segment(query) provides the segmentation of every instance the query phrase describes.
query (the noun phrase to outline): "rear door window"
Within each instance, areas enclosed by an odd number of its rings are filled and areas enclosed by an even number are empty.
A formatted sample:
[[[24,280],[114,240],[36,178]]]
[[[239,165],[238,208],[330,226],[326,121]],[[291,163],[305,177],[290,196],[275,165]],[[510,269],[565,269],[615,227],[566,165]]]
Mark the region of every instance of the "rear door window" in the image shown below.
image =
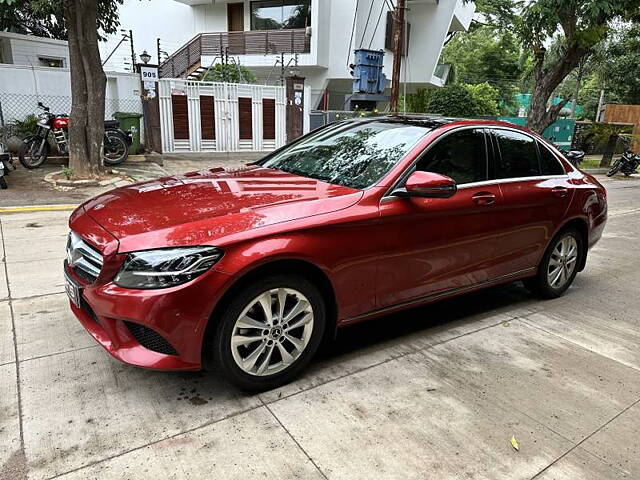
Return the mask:
[[[438,141],[419,161],[416,166],[416,170],[436,173],[450,177],[459,185],[468,183],[484,181],[488,179],[485,135],[482,129],[467,129],[459,132],[455,132]]]
[[[563,175],[566,173],[564,169],[559,161],[556,157],[546,146],[541,143],[538,143],[540,155],[540,163],[541,171],[542,175]]]
[[[509,130],[493,129],[492,132],[495,139],[497,148],[495,170],[495,177],[499,179],[527,177],[540,175],[540,168],[536,143],[534,139],[522,133]]]

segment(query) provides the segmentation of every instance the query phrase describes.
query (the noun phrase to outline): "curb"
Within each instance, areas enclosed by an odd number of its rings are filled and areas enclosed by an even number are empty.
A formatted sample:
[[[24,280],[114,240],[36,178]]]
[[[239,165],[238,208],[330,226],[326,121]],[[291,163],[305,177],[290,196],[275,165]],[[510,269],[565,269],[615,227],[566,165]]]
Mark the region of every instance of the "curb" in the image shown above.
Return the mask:
[[[62,204],[64,205],[50,205],[28,206],[18,206],[0,207],[0,214],[13,213],[25,213],[29,212],[50,211],[65,211],[72,210],[78,207],[77,205]]]

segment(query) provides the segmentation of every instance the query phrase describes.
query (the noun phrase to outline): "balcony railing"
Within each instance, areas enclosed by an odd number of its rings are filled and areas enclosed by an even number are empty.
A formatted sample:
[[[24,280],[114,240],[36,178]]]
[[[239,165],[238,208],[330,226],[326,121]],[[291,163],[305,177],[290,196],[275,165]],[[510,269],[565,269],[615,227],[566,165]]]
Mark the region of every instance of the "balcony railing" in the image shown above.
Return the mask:
[[[199,34],[169,57],[160,67],[160,77],[167,78],[176,78],[188,74],[190,69],[200,62],[202,56],[220,56],[226,53],[230,55],[256,55],[310,53],[310,39],[306,34],[306,29],[283,29],[277,30],[208,33]]]

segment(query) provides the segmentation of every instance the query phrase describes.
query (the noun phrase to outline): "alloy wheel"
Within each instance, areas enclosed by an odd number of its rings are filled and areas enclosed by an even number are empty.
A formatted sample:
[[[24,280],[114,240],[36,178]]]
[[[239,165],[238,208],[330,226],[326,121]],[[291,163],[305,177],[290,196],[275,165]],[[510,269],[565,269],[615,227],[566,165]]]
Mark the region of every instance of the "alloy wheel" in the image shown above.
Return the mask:
[[[243,310],[235,323],[231,337],[231,349],[234,360],[239,368],[246,373],[257,376],[273,375],[282,371],[294,363],[305,350],[313,333],[314,313],[310,302],[303,294],[296,290],[287,288],[273,288],[255,297]]]
[[[576,267],[578,258],[578,244],[575,238],[571,235],[566,235],[559,240],[551,254],[549,261],[547,273],[547,279],[550,286],[555,289],[560,289],[565,286],[570,279]]]

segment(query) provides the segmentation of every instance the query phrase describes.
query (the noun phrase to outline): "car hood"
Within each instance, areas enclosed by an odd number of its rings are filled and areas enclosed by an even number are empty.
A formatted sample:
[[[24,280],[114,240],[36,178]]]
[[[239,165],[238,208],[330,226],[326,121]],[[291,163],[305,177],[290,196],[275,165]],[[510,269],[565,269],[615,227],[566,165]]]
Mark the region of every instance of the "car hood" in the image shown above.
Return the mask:
[[[120,241],[120,252],[183,245],[212,244],[223,245],[239,234],[257,228],[347,208],[362,198],[362,191],[327,183],[277,170],[254,166],[235,170],[211,169],[135,184],[108,192],[96,197],[84,205],[85,213]]]

